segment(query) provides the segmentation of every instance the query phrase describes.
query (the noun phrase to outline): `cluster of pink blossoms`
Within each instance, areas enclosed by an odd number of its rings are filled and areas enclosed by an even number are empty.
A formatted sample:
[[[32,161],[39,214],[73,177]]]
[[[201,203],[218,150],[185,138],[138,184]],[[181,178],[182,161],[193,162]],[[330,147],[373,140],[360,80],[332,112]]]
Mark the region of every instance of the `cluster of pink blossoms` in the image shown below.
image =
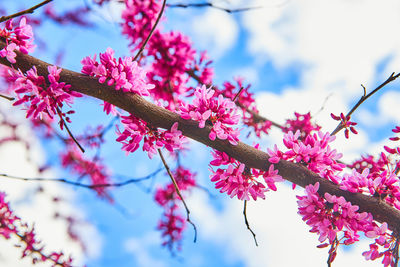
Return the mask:
[[[110,174],[108,169],[103,165],[99,159],[95,160],[88,160],[82,157],[82,153],[77,150],[76,146],[67,146],[67,151],[60,154],[62,167],[71,169],[71,172],[78,174],[82,178],[86,176],[90,178],[92,188],[96,191],[99,196],[108,199],[111,203],[113,200],[109,194],[105,185],[109,184],[110,180],[109,181]]]
[[[158,229],[162,231],[162,236],[165,240],[163,245],[168,247],[171,253],[176,245],[179,250],[180,248],[180,243],[182,239],[182,234],[186,225],[185,220],[178,212],[178,203],[180,200],[178,195],[172,182],[167,184],[164,188],[158,188],[155,194],[155,201],[164,208],[164,212],[162,218],[159,222]],[[189,192],[196,184],[195,175],[189,170],[179,166],[172,174],[176,181],[181,193]]]
[[[393,266],[395,260],[393,256],[395,252],[395,246],[396,240],[392,235],[387,233],[388,230],[386,222],[379,226],[373,219],[370,213],[363,212],[361,213],[357,212],[359,207],[351,204],[342,197],[338,197],[325,193],[324,199],[318,194],[319,182],[314,185],[308,185],[305,190],[306,196],[297,196],[298,200],[299,212],[305,222],[311,227],[310,232],[318,233],[320,242],[326,242],[318,246],[321,248],[331,245],[329,262],[333,262],[336,256],[337,248],[340,244],[350,245],[358,241],[362,232],[366,237],[375,239],[374,243],[370,245],[370,250],[363,253],[364,257],[368,260],[374,260],[383,256],[383,261],[384,266]],[[387,249],[383,252],[379,252],[379,246]],[[338,236],[340,232],[342,236]]]
[[[275,165],[271,164],[268,171],[266,172],[260,170],[247,168],[244,164],[228,156],[226,153],[218,151],[212,151],[213,159],[210,163],[211,166],[216,166],[227,165],[226,169],[219,168],[215,171],[211,169],[212,173],[210,176],[212,182],[215,182],[215,188],[220,190],[221,194],[225,192],[232,198],[236,195],[239,200],[250,200],[250,197],[256,200],[259,198],[265,199],[265,192],[269,189],[276,191],[277,189],[275,183],[284,181],[282,177],[278,175],[278,171],[273,169]],[[264,183],[258,181],[259,177],[263,177]]]
[[[188,85],[190,78],[188,73],[195,73],[199,79],[204,84],[211,84],[211,79],[213,74],[212,69],[208,67],[211,61],[207,61],[205,53],[200,54],[200,60],[196,62],[196,51],[193,47],[188,37],[179,32],[172,31],[164,33],[157,27],[146,45],[139,62],[144,65],[149,65],[149,71],[147,75],[149,82],[156,86],[150,93],[153,98],[163,104],[163,106],[170,110],[176,110],[180,103],[182,98],[192,94],[193,87]],[[122,32],[131,42],[130,46],[135,50],[139,49],[149,34],[161,9],[161,1],[125,0],[126,8],[122,13]]]
[[[46,117],[46,116],[52,119],[58,114],[66,118],[67,123],[71,120],[65,115],[74,113],[74,111],[69,111],[65,113],[61,113],[61,110],[65,102],[69,105],[73,103],[74,97],[81,97],[81,94],[70,90],[71,86],[59,81],[61,69],[59,69],[55,66],[48,66],[48,77],[47,75],[48,84],[43,76],[38,75],[36,68],[34,66],[24,74],[19,70],[9,69],[7,80],[18,96],[18,100],[12,105],[19,105],[24,104],[28,105],[27,114],[27,118],[31,117],[34,119]],[[64,121],[60,121],[61,129],[63,126]]]
[[[164,130],[152,128],[147,122],[132,115],[128,116],[123,116],[121,121],[124,127],[124,131],[122,132],[118,130],[117,134],[120,136],[115,140],[123,144],[122,149],[128,153],[132,153],[140,147],[140,143],[143,138],[143,151],[147,152],[150,159],[158,151],[156,150],[164,147],[171,152],[176,149],[182,149],[186,139],[178,129],[178,122],[175,122],[172,126],[170,130]]]
[[[139,49],[142,44],[149,34],[154,24],[161,9],[161,1],[154,1],[132,0],[125,0],[126,7],[123,11],[121,16],[123,21],[122,25],[122,34],[126,35],[129,39],[131,41],[130,45],[135,49]]]
[[[223,96],[232,100],[232,102],[235,98],[235,103],[242,112],[242,120],[244,124],[250,127],[254,128],[254,132],[258,138],[263,133],[268,134],[272,124],[270,121],[261,121],[256,119],[254,114],[258,114],[259,112],[257,108],[255,103],[254,94],[249,91],[251,85],[244,86],[242,78],[235,78],[236,84],[235,85],[228,81],[224,82],[222,89],[217,89],[218,94],[222,94]],[[240,92],[239,96],[237,94]]]
[[[19,244],[15,246],[23,248],[21,258],[24,258],[28,256],[32,258],[32,264],[43,262],[51,262],[52,266],[59,266],[68,267],[72,266],[72,259],[70,258],[65,259],[64,253],[60,252],[61,253],[53,252],[47,255],[44,251],[44,248],[40,241],[37,241],[33,226],[32,229],[18,217],[14,213],[9,207],[9,203],[5,201],[6,195],[2,192],[0,192],[0,235],[7,239],[16,238],[19,240]]]
[[[239,140],[239,130],[231,128],[231,126],[237,125],[239,121],[239,116],[235,114],[237,110],[235,105],[231,100],[224,98],[221,94],[217,97],[214,90],[208,89],[203,85],[202,87],[198,87],[195,92],[195,97],[192,104],[183,103],[180,107],[179,113],[183,119],[191,119],[199,122],[199,127],[204,128],[207,122],[212,128],[209,135],[210,140],[215,140],[217,136],[220,140],[228,140],[231,144],[236,145]]]
[[[12,19],[7,21],[5,27],[0,29],[0,36],[6,39],[7,44],[4,48],[0,50],[0,57],[4,57],[11,63],[16,63],[15,59],[16,55],[15,51],[19,51],[24,54],[28,54],[29,52],[33,52],[34,47],[33,42],[33,34],[31,26],[26,23],[26,18],[22,17],[19,22],[19,26],[14,27]]]
[[[114,56],[114,52],[111,48],[107,48],[106,53],[99,53],[100,62],[96,62],[96,54],[92,57],[85,57],[81,62],[83,66],[81,72],[87,75],[99,78],[99,83],[105,83],[106,81],[108,86],[115,85],[115,90],[121,90],[125,92],[129,92],[136,93],[142,96],[148,96],[150,89],[154,88],[154,85],[148,84],[146,81],[146,72],[142,67],[138,66],[137,62],[133,61],[132,57],[119,58],[118,61]],[[104,106],[104,110],[108,113],[113,112],[114,107],[105,101]]]
[[[303,140],[310,134],[315,131],[318,131],[322,128],[318,125],[314,124],[311,120],[311,116],[310,112],[305,114],[301,114],[296,112],[294,114],[296,118],[294,119],[288,119],[285,124],[285,126],[283,130],[283,132],[287,133],[291,131],[291,132],[295,132],[300,131],[300,139]]]
[[[346,116],[342,113],[341,112],[340,116],[337,116],[332,113],[330,114],[333,119],[337,121],[340,121],[341,125],[345,130],[344,134],[347,139],[349,138],[349,134],[350,130],[353,134],[358,134],[357,130],[353,127],[358,124],[357,123],[350,121],[350,116]]]
[[[267,150],[270,157],[269,161],[272,163],[278,163],[281,159],[298,163],[306,164],[307,168],[323,177],[328,179],[337,184],[339,183],[340,179],[338,176],[338,172],[343,170],[345,165],[337,161],[343,156],[329,146],[329,143],[335,140],[335,136],[332,136],[328,133],[317,132],[317,133],[307,135],[303,142],[301,138],[301,133],[298,129],[294,135],[291,131],[284,135],[283,143],[288,150],[284,152],[280,151],[275,144],[274,149],[269,149]]]

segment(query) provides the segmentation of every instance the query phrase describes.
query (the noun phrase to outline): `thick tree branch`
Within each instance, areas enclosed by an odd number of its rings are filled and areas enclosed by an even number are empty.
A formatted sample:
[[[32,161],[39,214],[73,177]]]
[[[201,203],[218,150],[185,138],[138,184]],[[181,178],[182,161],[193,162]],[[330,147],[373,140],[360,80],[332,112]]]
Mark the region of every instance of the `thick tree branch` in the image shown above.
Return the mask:
[[[265,153],[241,142],[234,146],[227,141],[217,139],[213,141],[208,138],[211,127],[198,128],[198,122],[190,120],[184,120],[177,114],[162,108],[147,101],[138,95],[115,90],[114,88],[104,84],[100,84],[96,78],[91,77],[65,69],[60,73],[60,80],[72,85],[71,89],[76,91],[108,102],[146,121],[155,127],[170,129],[174,122],[179,122],[179,129],[186,136],[213,148],[224,152],[243,163],[248,167],[268,171],[270,164],[268,160],[269,156]],[[281,160],[278,164],[275,164],[275,169],[278,169],[280,175],[289,181],[302,187],[320,182],[319,194],[323,195],[327,193],[338,196],[343,196],[354,205],[358,205],[361,212],[369,212],[373,215],[374,219],[380,222],[387,222],[390,229],[395,231],[400,232],[400,212],[377,198],[341,190],[339,186],[319,176],[300,164],[297,164]],[[28,71],[31,67],[36,66],[39,75],[47,77],[47,68],[49,64],[31,56],[18,54],[16,59],[17,63],[12,66],[15,68],[19,68],[23,71]],[[11,65],[5,58],[0,58],[0,63],[9,66]],[[0,50],[5,46],[4,41],[0,41]]]

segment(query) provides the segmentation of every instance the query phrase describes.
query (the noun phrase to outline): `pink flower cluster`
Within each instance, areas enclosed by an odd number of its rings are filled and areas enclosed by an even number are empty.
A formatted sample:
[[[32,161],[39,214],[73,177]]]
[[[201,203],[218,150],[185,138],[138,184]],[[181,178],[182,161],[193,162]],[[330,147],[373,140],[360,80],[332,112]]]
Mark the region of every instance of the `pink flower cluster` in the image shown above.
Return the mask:
[[[23,248],[21,258],[24,258],[28,256],[32,257],[32,264],[43,262],[51,262],[52,266],[59,266],[68,267],[72,266],[72,258],[66,258],[62,252],[59,253],[55,252],[48,254],[44,252],[44,248],[40,241],[36,240],[36,235],[33,227],[31,228],[17,216],[14,213],[10,208],[9,203],[5,201],[6,195],[2,192],[0,192],[0,235],[7,239],[15,238],[19,240],[19,244],[15,246]]]
[[[236,195],[239,200],[250,200],[250,197],[256,200],[259,198],[265,199],[265,192],[269,189],[276,191],[277,189],[275,183],[284,181],[282,177],[278,175],[278,171],[273,169],[275,165],[271,164],[268,171],[266,172],[260,170],[247,168],[244,164],[228,156],[226,153],[218,151],[212,151],[213,159],[210,163],[211,166],[216,166],[227,165],[227,169],[218,168],[215,172],[211,167],[212,174],[210,175],[211,181],[216,183],[215,188],[220,190],[221,194],[225,192],[232,198]],[[259,177],[263,177],[264,183],[258,181]]]
[[[107,48],[106,53],[99,53],[100,62],[96,62],[96,54],[92,57],[85,57],[81,62],[83,66],[81,72],[87,75],[99,78],[99,83],[106,83],[110,86],[114,85],[116,90],[121,90],[125,92],[129,92],[136,93],[142,96],[148,96],[150,89],[154,88],[154,85],[148,84],[146,81],[146,72],[142,67],[138,66],[137,62],[133,61],[132,57],[119,58],[118,61],[114,56],[114,52],[111,48]],[[104,109],[108,114],[113,111],[113,106],[105,101]]]
[[[239,117],[236,113],[236,105],[230,100],[225,98],[220,94],[217,98],[213,89],[208,89],[203,85],[202,87],[198,87],[195,92],[195,97],[192,104],[183,103],[180,107],[179,113],[183,119],[191,119],[199,122],[199,127],[204,128],[206,123],[213,127],[212,128],[209,135],[210,140],[215,140],[217,136],[220,140],[228,140],[231,144],[236,145],[239,140],[239,130],[230,127],[239,123]]]
[[[81,97],[81,94],[70,90],[70,85],[68,85],[63,82],[59,82],[61,69],[59,69],[55,66],[48,66],[48,77],[47,75],[48,84],[43,76],[38,75],[36,68],[33,67],[24,74],[19,70],[9,69],[8,76],[9,74],[8,81],[18,96],[18,100],[12,105],[19,105],[24,104],[28,105],[27,114],[27,118],[32,117],[33,119],[46,117],[47,115],[51,120],[60,111],[60,115],[65,118],[68,123],[71,120],[65,115],[74,113],[74,111],[69,111],[65,114],[61,113],[61,109],[65,103],[69,105],[73,103],[74,97]],[[63,121],[60,121],[61,128],[63,128]]]
[[[188,37],[178,32],[161,33],[157,30],[150,40],[146,48],[147,56],[154,58],[147,76],[149,79],[155,86],[154,90],[151,91],[152,97],[157,100],[161,100],[166,101],[166,107],[171,110],[175,110],[181,101],[181,98],[187,96],[191,88],[187,86],[189,79],[189,77],[186,72],[194,63],[195,55],[196,51],[192,48],[191,43]]]
[[[158,229],[162,231],[162,237],[166,239],[163,243],[164,246],[168,246],[168,247],[172,253],[174,246],[178,246],[179,250],[183,231],[185,227],[185,220],[182,216],[178,214],[178,208],[177,201],[180,201],[179,197],[172,182],[167,184],[164,188],[158,188],[155,194],[155,200],[158,204],[164,208],[163,216],[158,225]],[[189,170],[180,166],[176,170],[172,172],[181,193],[189,192],[196,184],[195,175]]]
[[[182,235],[186,225],[185,220],[181,215],[177,214],[178,207],[175,203],[173,206],[167,207],[165,212],[163,213],[162,218],[159,222],[157,229],[162,232],[162,236],[165,240],[162,244],[163,246],[167,246],[172,253],[176,245],[178,250],[181,248],[180,245],[183,235]]]
[[[283,143],[288,150],[284,152],[280,151],[275,144],[274,149],[267,149],[268,153],[270,157],[269,161],[272,163],[278,163],[281,159],[298,163],[301,163],[306,165],[308,169],[338,184],[340,180],[338,176],[338,172],[343,170],[346,165],[336,162],[343,156],[334,149],[330,148],[329,143],[335,140],[335,136],[331,136],[327,133],[318,132],[311,135],[307,135],[303,142],[301,138],[301,133],[298,129],[294,135],[291,131],[284,135]]]
[[[147,76],[150,82],[155,85],[155,89],[150,92],[153,98],[158,101],[165,107],[170,110],[175,110],[182,100],[182,98],[192,94],[193,87],[188,85],[190,72],[196,73],[200,81],[206,84],[211,84],[211,80],[213,73],[212,69],[207,66],[212,62],[206,60],[206,54],[202,53],[198,62],[195,60],[196,51],[192,46],[191,42],[188,37],[179,32],[172,31],[164,33],[160,29],[159,25],[153,33],[138,61],[150,67]],[[144,41],[148,36],[161,10],[161,1],[125,0],[126,8],[122,14],[122,32],[131,42],[130,46],[135,50],[139,49],[143,45]]]
[[[172,172],[174,178],[181,192],[188,191],[196,185],[195,175],[188,169],[179,166],[176,170]],[[164,207],[168,205],[172,201],[174,201],[179,198],[172,183],[170,183],[164,188],[158,188],[155,194],[155,199],[158,204]]]
[[[310,134],[315,131],[319,131],[321,128],[320,126],[311,122],[311,116],[310,112],[305,114],[302,114],[295,112],[295,119],[288,119],[285,124],[285,126],[283,130],[286,134],[290,131],[293,132],[300,131],[300,139],[304,141],[305,138]]]
[[[363,253],[367,260],[373,260],[378,258],[384,256],[383,262],[384,266],[391,265],[394,259],[393,254],[395,249],[393,245],[397,242],[392,235],[388,231],[386,222],[380,226],[375,223],[370,213],[362,212],[358,212],[359,207],[347,202],[344,197],[337,197],[326,192],[323,199],[318,193],[319,183],[313,185],[308,185],[305,190],[306,196],[297,196],[298,200],[299,212],[303,219],[311,228],[310,232],[319,234],[319,241],[324,244],[317,246],[321,248],[331,245],[329,261],[332,262],[336,255],[337,246],[341,244],[349,245],[359,241],[360,233],[364,233],[366,237],[375,239],[375,243],[370,245],[370,250]],[[387,250],[383,252],[378,252],[379,246],[386,248]]]
[[[212,79],[214,74],[214,70],[210,66],[213,60],[209,60],[208,56],[206,51],[203,51],[199,53],[199,59],[194,61],[191,66],[190,69],[193,73],[194,74],[196,75],[197,81],[200,84],[212,84]],[[190,72],[189,70],[186,72]]]
[[[29,54],[27,53],[33,52],[35,46],[33,44],[33,34],[31,26],[26,23],[26,18],[22,17],[19,22],[19,26],[14,27],[12,19],[7,21],[5,27],[0,29],[0,36],[6,39],[7,44],[4,48],[0,50],[0,57],[5,57],[11,63],[16,63],[15,59],[16,55],[15,51],[19,51],[24,54]]]
[[[171,152],[176,149],[182,149],[186,139],[178,129],[178,122],[173,124],[170,130],[154,129],[143,120],[132,115],[128,116],[123,116],[121,121],[124,127],[124,132],[118,131],[117,133],[119,137],[115,140],[123,144],[122,149],[128,153],[132,153],[140,147],[140,143],[143,139],[143,151],[147,152],[150,159],[158,151],[156,150],[164,147]]]
[[[353,127],[358,124],[357,123],[350,121],[350,116],[346,116],[342,113],[341,112],[340,116],[337,116],[332,113],[331,112],[331,117],[335,120],[340,121],[341,125],[341,127],[345,128],[345,136],[348,140],[349,136],[349,129],[352,133],[356,134],[358,133],[356,129]]]
[[[91,184],[91,188],[97,192],[98,196],[103,197],[107,199],[111,202],[113,201],[107,190],[105,185],[110,184],[110,176],[109,172],[99,159],[89,160],[82,157],[82,153],[77,150],[76,146],[67,146],[67,151],[60,154],[61,163],[64,168],[70,168],[72,172],[78,174],[82,178],[86,176],[90,177]]]
[[[128,37],[131,42],[130,44],[134,49],[138,49],[142,44],[149,34],[154,24],[161,9],[161,1],[158,0],[154,1],[132,0],[125,0],[126,7],[122,13],[122,33]]]
[[[223,88],[217,90],[218,94],[221,94],[227,98],[231,99],[231,100],[235,99],[235,103],[242,112],[242,120],[244,124],[248,126],[253,128],[255,133],[257,137],[260,137],[262,133],[268,134],[272,124],[270,121],[261,121],[256,119],[254,115],[259,113],[258,108],[257,110],[253,93],[249,93],[250,85],[244,86],[243,82],[243,78],[235,78],[236,85],[232,84],[233,83],[227,81],[223,83]]]

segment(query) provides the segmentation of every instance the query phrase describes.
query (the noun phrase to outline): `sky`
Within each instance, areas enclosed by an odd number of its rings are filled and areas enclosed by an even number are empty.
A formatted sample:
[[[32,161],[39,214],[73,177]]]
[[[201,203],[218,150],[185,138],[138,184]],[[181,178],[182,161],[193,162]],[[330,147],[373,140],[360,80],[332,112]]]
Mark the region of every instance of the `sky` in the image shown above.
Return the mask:
[[[331,132],[337,124],[329,114],[346,113],[363,93],[361,83],[370,91],[387,78],[393,72],[400,71],[400,37],[397,32],[400,21],[400,2],[394,0],[374,1],[367,0],[341,1],[315,0],[289,1],[245,0],[221,1],[214,3],[229,7],[261,7],[247,12],[231,14],[213,8],[195,9],[169,9],[166,14],[167,19],[162,26],[166,30],[179,30],[190,36],[197,50],[207,50],[215,68],[215,83],[219,84],[236,76],[243,76],[251,85],[261,114],[279,123],[293,116],[294,111],[303,113],[311,112],[315,121],[322,126],[324,131]],[[80,252],[78,245],[63,240],[66,226],[61,223],[52,225],[48,219],[53,209],[61,209],[32,193],[38,185],[19,182],[2,181],[1,185],[20,216],[34,222],[44,242],[51,247],[73,252],[79,264],[84,262],[88,266],[141,266],[324,266],[327,259],[327,249],[317,249],[318,237],[312,234],[297,214],[296,195],[303,194],[301,189],[292,190],[288,184],[279,185],[277,192],[267,193],[266,200],[248,203],[248,218],[260,246],[255,246],[251,235],[246,228],[242,214],[243,203],[218,193],[208,179],[209,150],[192,141],[193,152],[182,161],[198,173],[199,183],[209,189],[210,194],[196,189],[186,200],[198,229],[198,240],[193,244],[193,231],[189,226],[186,231],[181,252],[174,258],[162,247],[159,233],[155,229],[162,211],[153,202],[152,193],[157,185],[167,182],[165,175],[160,174],[150,181],[117,189],[112,193],[116,200],[114,205],[98,199],[92,191],[56,184],[42,183],[52,195],[62,194],[68,200],[62,208],[64,212],[80,216],[82,221],[81,230],[90,253],[86,255]],[[65,51],[62,66],[79,71],[81,58],[103,51],[110,45],[118,56],[128,55],[127,42],[120,34],[117,4],[94,12],[92,19],[99,24],[99,28],[83,30],[73,27],[65,27],[65,32],[57,30],[54,25],[48,24],[41,30],[39,38],[48,43],[47,51],[38,49],[35,55],[52,63],[60,49]],[[378,153],[400,120],[399,83],[395,82],[365,102],[352,118],[358,123],[359,135],[352,135],[349,141],[340,134],[333,146],[344,155],[343,160],[347,162],[367,153]],[[115,175],[126,175],[130,177],[142,177],[161,167],[159,160],[150,161],[145,154],[138,152],[126,157],[115,142],[115,131],[109,131],[102,155],[112,168]],[[73,118],[71,128],[75,131],[83,130],[88,124],[94,125],[112,120],[100,112],[99,101],[87,99],[77,101],[74,107],[78,112]],[[37,176],[27,162],[16,161],[25,153],[23,148],[7,147],[0,150],[0,167],[3,172],[24,176]],[[333,266],[382,266],[379,262],[366,262],[360,254],[368,248],[367,240],[341,250]],[[34,158],[39,161],[53,162],[58,144],[35,141]],[[259,141],[263,150],[275,144],[282,146],[282,134],[273,129],[270,135]],[[6,241],[0,245],[8,247],[7,253],[0,253],[0,259],[10,260],[9,266],[29,266],[28,262],[14,261],[16,253]],[[67,175],[63,170],[55,168],[45,175],[51,177]],[[26,126],[22,133],[32,138],[32,134]],[[40,207],[41,215],[35,212]]]

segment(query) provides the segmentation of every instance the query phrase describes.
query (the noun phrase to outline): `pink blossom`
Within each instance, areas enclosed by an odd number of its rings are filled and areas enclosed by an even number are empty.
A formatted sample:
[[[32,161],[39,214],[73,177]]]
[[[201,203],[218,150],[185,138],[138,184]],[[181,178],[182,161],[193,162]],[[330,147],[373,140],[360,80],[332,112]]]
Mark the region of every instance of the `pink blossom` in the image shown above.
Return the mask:
[[[132,57],[119,58],[118,61],[114,56],[114,51],[108,47],[105,53],[100,53],[100,63],[96,61],[96,55],[92,57],[86,57],[81,61],[82,65],[82,73],[99,78],[99,82],[103,83],[107,81],[107,85],[115,85],[115,90],[121,90],[125,92],[131,92],[136,93],[142,96],[148,96],[150,89],[154,88],[154,85],[149,84],[145,81],[146,77],[146,71],[138,65],[136,61],[133,61]]]
[[[99,196],[107,199],[111,202],[113,201],[112,197],[108,193],[107,187],[103,186],[110,183],[110,172],[103,163],[99,159],[95,160],[89,160],[84,158],[81,152],[77,150],[76,146],[67,146],[67,150],[61,153],[61,163],[64,168],[68,168],[74,173],[83,177],[88,176],[90,179],[93,188]]]
[[[5,27],[0,29],[0,37],[5,38],[7,43],[5,47],[0,51],[0,57],[6,57],[10,63],[16,63],[15,56],[16,58],[16,53],[13,51],[19,51],[24,54],[28,54],[29,52],[33,52],[35,46],[33,44],[33,34],[31,26],[26,23],[26,17],[21,17],[19,24],[19,26],[14,26],[12,19],[7,21]]]
[[[283,131],[287,133],[290,132],[295,132],[300,131],[300,139],[303,140],[314,131],[318,131],[322,128],[320,126],[312,122],[311,121],[311,115],[310,113],[302,114],[295,112],[294,114],[296,118],[294,119],[289,119],[287,120],[284,128]]]
[[[239,119],[238,115],[236,115],[236,108],[234,103],[220,95],[216,98],[214,94],[216,92],[210,88],[208,89],[203,85],[202,87],[198,87],[195,92],[195,97],[192,104],[182,104],[178,113],[185,119],[191,119],[199,122],[199,127],[201,128],[205,127],[206,122],[211,124],[212,128],[209,135],[209,139],[213,140],[217,137],[222,140],[228,140],[231,144],[236,145],[239,140],[239,131],[230,127],[237,124]]]
[[[59,82],[61,69],[59,69],[55,66],[49,66],[48,69],[49,74],[47,76],[49,84],[46,84],[44,76],[39,76],[35,67],[33,67],[24,74],[19,70],[9,69],[8,74],[8,81],[18,97],[13,106],[24,104],[28,106],[26,118],[32,117],[32,119],[47,117],[51,119],[60,111],[60,114],[67,122],[71,122],[67,115],[74,113],[74,111],[69,111],[65,113],[61,112],[65,102],[68,105],[72,104],[74,97],[80,97],[82,94],[70,90],[70,85],[68,85],[63,82]],[[63,128],[64,121],[60,121],[61,128]]]
[[[215,151],[212,154],[214,159],[209,164],[213,166],[227,165],[226,169],[219,168],[215,171],[211,169],[212,173],[210,176],[212,182],[215,182],[215,188],[220,190],[221,194],[225,192],[232,198],[236,196],[239,200],[250,200],[250,197],[255,200],[259,198],[265,199],[265,192],[269,189],[276,191],[276,187],[275,182],[279,182],[283,181],[282,177],[278,175],[278,171],[273,169],[275,168],[272,164],[267,172],[255,169],[247,169],[245,165],[232,158],[229,157],[225,152]],[[259,177],[263,177],[265,184],[257,180]]]
[[[331,112],[331,116],[333,119],[341,122],[341,127],[344,128],[345,128],[345,136],[348,140],[349,136],[349,130],[355,134],[357,134],[358,133],[354,127],[353,126],[357,125],[357,123],[350,121],[350,116],[346,116],[342,113],[341,112],[340,116],[337,116],[332,113]]]
[[[143,139],[143,150],[148,153],[149,158],[151,158],[157,153],[157,149],[164,148],[171,152],[177,149],[182,149],[183,145],[186,141],[186,139],[178,129],[178,122],[175,122],[172,126],[170,130],[152,129],[154,128],[149,127],[145,121],[134,116],[130,115],[131,116],[123,116],[121,121],[124,127],[124,131],[119,131],[116,133],[120,136],[115,140],[123,144],[122,149],[128,153],[132,153],[140,147],[140,143]]]

